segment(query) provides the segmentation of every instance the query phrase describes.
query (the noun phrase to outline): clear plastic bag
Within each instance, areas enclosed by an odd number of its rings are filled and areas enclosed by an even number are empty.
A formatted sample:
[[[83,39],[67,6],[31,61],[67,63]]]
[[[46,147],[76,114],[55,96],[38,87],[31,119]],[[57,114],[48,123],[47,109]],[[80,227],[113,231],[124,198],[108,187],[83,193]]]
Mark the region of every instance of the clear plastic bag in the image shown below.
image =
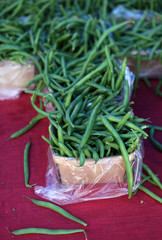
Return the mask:
[[[14,99],[18,98],[20,94],[25,88],[26,83],[27,83],[31,80],[32,80],[36,73],[36,71],[34,63],[31,61],[27,61],[27,65],[21,64],[23,63],[18,63],[8,60],[4,60],[0,62],[0,100],[13,99]]]
[[[104,199],[117,197],[128,194],[128,186],[127,182],[125,165],[124,160],[122,156],[116,156],[100,159],[96,164],[93,159],[86,159],[85,163],[81,168],[79,165],[79,161],[74,158],[63,157],[55,155],[49,147],[48,156],[49,162],[46,177],[46,186],[35,186],[35,193],[41,197],[47,199],[60,205],[62,205],[74,203],[91,200]],[[133,191],[137,188],[141,180],[141,173],[143,157],[143,150],[137,150],[129,155],[133,171],[134,178]]]

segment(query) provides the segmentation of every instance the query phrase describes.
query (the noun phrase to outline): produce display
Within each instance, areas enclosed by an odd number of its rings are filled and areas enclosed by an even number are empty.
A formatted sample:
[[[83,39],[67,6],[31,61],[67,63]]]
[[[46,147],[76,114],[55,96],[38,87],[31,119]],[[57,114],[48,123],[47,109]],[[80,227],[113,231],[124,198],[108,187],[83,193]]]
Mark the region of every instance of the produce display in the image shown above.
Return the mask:
[[[27,1],[20,0],[14,1],[9,0],[0,2],[0,60],[2,64],[6,60],[27,68],[31,63],[34,69],[27,83],[21,87],[28,94],[32,94],[31,103],[38,115],[32,119],[28,125],[11,135],[10,139],[16,138],[32,128],[43,118],[49,118],[49,138],[41,136],[49,145],[52,156],[61,157],[68,161],[75,160],[78,170],[85,166],[90,159],[96,167],[104,159],[123,158],[123,174],[121,184],[118,179],[113,187],[124,188],[124,194],[128,194],[129,198],[137,193],[139,189],[162,204],[162,199],[141,185],[146,181],[151,181],[162,190],[162,185],[158,177],[142,161],[142,141],[150,136],[151,142],[161,151],[162,145],[154,139],[154,131],[162,128],[150,124],[148,120],[134,115],[133,110],[132,91],[136,92],[141,75],[142,62],[155,60],[155,71],[158,64],[158,72],[160,77],[162,70],[162,39],[161,35],[162,29],[162,4],[158,1],[140,1],[136,0],[130,1],[119,0],[113,1],[100,0],[76,1],[65,0],[57,1],[53,0]],[[82,232],[86,235],[84,229],[66,229],[55,230],[35,228],[15,230],[11,233],[18,235],[36,233],[56,235]],[[86,223],[74,217],[61,208],[51,204],[28,198],[36,205],[49,208],[76,222],[86,226]],[[28,164],[30,142],[27,143],[24,153],[24,178],[26,187],[34,187],[28,184],[29,175]],[[144,80],[151,89],[151,81],[147,79],[150,73],[146,71]],[[156,93],[160,98],[162,82],[160,78]],[[54,165],[50,171],[60,171],[53,157]],[[131,71],[130,59],[134,60],[135,70]],[[98,181],[88,182],[88,186],[96,186]],[[39,194],[47,199],[55,201],[47,194],[46,196]],[[83,190],[81,182],[75,189]],[[121,9],[129,14],[120,15]],[[149,136],[145,131],[145,127],[150,129]],[[97,199],[85,196],[84,200]],[[142,167],[148,175],[142,175]],[[75,201],[79,202],[81,198],[75,196]],[[117,193],[108,197],[121,196]],[[65,191],[69,191],[68,187],[64,186]],[[114,184],[113,177],[109,183]],[[130,155],[134,156],[131,162]],[[108,196],[103,194],[103,199]],[[71,187],[73,193],[75,188]],[[62,204],[70,203],[66,201]],[[50,107],[47,112],[49,103]]]

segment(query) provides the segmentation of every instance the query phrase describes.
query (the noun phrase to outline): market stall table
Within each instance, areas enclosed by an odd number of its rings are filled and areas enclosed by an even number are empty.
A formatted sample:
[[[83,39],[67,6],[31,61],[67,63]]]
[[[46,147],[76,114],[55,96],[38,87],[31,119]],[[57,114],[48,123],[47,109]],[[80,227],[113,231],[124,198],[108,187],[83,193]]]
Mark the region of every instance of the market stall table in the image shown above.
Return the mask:
[[[6,227],[11,231],[16,230],[21,228],[38,227],[53,229],[71,229],[82,228],[82,226],[50,210],[36,206],[24,196],[27,196],[35,199],[44,200],[34,194],[34,188],[26,188],[24,184],[23,159],[24,148],[29,139],[32,144],[30,151],[30,178],[29,183],[38,185],[45,186],[45,177],[48,160],[47,156],[48,144],[40,137],[43,135],[48,137],[48,119],[43,119],[31,130],[27,133],[13,140],[8,140],[10,135],[26,125],[37,114],[31,105],[30,100],[30,95],[23,93],[18,99],[12,100],[0,101],[0,131],[1,135],[0,140],[0,230],[0,239],[5,240],[14,239],[47,240],[54,239],[77,240],[85,239],[83,233],[78,233],[71,235],[58,236],[30,235],[14,236],[6,231]],[[62,207],[75,216],[87,222],[88,226],[83,228],[86,230],[88,240],[105,240],[109,239],[114,240],[118,239],[123,240],[141,240],[145,239],[149,240],[153,239],[160,240],[162,236],[162,209],[161,204],[139,190],[138,194],[130,199],[126,196],[111,199],[90,201],[66,205]],[[159,96],[155,96],[155,88],[157,84],[157,80],[151,80],[152,89],[148,89],[144,83],[140,81],[140,88],[136,91],[135,103],[133,106],[134,111],[137,116],[150,119],[155,125],[162,125],[162,98]],[[148,139],[144,141],[144,150],[145,152],[144,161],[160,179],[162,182],[162,171],[161,152],[154,147]],[[162,197],[161,190],[148,182],[143,185],[161,197]],[[162,133],[159,132],[154,135],[162,143]]]

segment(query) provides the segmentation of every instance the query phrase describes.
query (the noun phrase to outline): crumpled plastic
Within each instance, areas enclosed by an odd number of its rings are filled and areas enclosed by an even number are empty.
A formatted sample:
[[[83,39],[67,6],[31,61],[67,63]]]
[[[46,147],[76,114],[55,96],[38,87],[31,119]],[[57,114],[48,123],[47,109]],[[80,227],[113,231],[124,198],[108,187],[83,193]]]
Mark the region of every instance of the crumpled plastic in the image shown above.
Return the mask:
[[[23,63],[18,63],[8,60],[4,60],[0,62],[0,100],[15,99],[19,97],[20,93],[24,90],[25,90],[25,86],[29,81],[33,79],[36,73],[36,71],[34,63],[31,61],[26,62],[28,63],[27,65],[21,64]]]
[[[91,200],[105,199],[117,197],[128,194],[128,187],[126,174],[126,170],[124,160],[122,156],[116,156],[104,158],[95,163],[93,159],[86,159],[85,163],[81,168],[79,165],[79,161],[74,158],[63,157],[55,155],[49,147],[48,156],[49,162],[47,171],[46,176],[46,186],[35,186],[35,193],[41,197],[48,200],[56,203],[62,205],[81,202]],[[129,155],[130,160],[133,171],[134,180],[133,187],[133,191],[135,191],[139,185],[141,180],[141,171],[143,158],[143,154],[141,150],[137,150]]]

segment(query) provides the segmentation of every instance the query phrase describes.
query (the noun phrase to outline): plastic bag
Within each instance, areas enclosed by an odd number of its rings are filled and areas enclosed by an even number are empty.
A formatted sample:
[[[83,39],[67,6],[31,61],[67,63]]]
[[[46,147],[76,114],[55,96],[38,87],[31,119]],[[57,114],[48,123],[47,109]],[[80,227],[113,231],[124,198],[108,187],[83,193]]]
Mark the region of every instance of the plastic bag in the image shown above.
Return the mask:
[[[13,99],[14,99],[18,98],[20,94],[25,88],[26,83],[28,83],[35,75],[36,71],[34,63],[31,61],[27,61],[28,65],[25,65],[21,63],[17,63],[12,61],[7,60],[3,60],[5,61],[0,62],[0,100]]]
[[[50,148],[48,152],[48,157],[49,161],[48,168],[46,176],[46,187],[38,186],[35,187],[35,193],[41,197],[47,199],[60,205],[62,205],[74,203],[91,200],[104,199],[117,197],[128,194],[128,186],[126,178],[126,173],[124,160],[122,156],[117,156],[105,158],[101,159],[95,164],[93,159],[87,159],[82,167],[79,167],[79,161],[74,158],[61,157],[54,154]],[[143,154],[141,150],[137,150],[129,155],[133,171],[134,177],[133,192],[137,188],[141,180],[141,171],[143,158]]]

